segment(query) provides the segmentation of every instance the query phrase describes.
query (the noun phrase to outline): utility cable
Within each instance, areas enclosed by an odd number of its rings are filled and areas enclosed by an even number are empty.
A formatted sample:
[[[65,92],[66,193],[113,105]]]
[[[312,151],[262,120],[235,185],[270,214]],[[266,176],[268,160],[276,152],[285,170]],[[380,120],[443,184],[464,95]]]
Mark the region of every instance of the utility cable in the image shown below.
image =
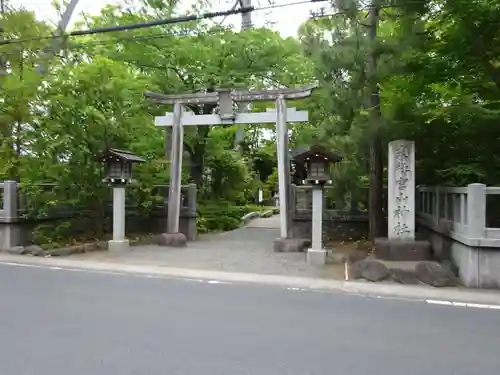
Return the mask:
[[[232,8],[224,11],[214,12],[209,12],[198,15],[192,15],[176,17],[165,19],[149,21],[131,24],[96,28],[84,30],[77,30],[57,36],[51,35],[28,38],[24,38],[5,40],[0,40],[0,46],[5,45],[20,44],[33,41],[37,41],[55,39],[63,37],[80,36],[99,34],[121,31],[131,30],[174,24],[183,23],[233,15],[265,10],[274,9],[311,3],[322,2],[328,0],[304,0],[296,2],[276,5],[272,5],[256,8],[252,6],[236,9]]]
[[[187,30],[175,32],[162,32],[145,35],[135,35],[125,36],[121,35],[112,39],[100,40],[96,40],[80,43],[68,44],[63,48],[66,50],[78,49],[111,44],[109,43],[144,41],[160,39],[171,37],[194,37],[220,33],[221,33],[229,29],[221,28],[217,30],[208,31],[199,31]],[[338,12],[322,14],[311,15],[310,19],[312,20],[322,18],[327,18],[341,16],[346,14],[346,11],[338,11]],[[6,56],[11,55],[16,55],[20,52],[3,52],[2,54]],[[287,6],[296,4],[309,3],[312,1],[302,1],[297,3],[291,3],[285,5]],[[399,6],[393,5],[391,6],[379,6],[382,8],[396,8]],[[370,9],[370,6],[358,9],[360,11],[365,11]],[[258,8],[254,11],[262,10],[262,8]],[[24,49],[28,51],[33,49]],[[318,0],[313,1],[318,3]]]
[[[96,28],[84,30],[77,30],[58,36],[51,35],[49,36],[42,36],[30,38],[5,40],[0,40],[0,46],[5,45],[20,44],[32,41],[36,41],[52,39],[63,37],[80,36],[99,34],[121,31],[131,30],[181,23],[210,19],[226,15],[239,14],[254,11],[253,7],[250,8],[230,10],[218,12],[210,12],[199,15],[191,15],[158,20],[149,21],[131,24]]]

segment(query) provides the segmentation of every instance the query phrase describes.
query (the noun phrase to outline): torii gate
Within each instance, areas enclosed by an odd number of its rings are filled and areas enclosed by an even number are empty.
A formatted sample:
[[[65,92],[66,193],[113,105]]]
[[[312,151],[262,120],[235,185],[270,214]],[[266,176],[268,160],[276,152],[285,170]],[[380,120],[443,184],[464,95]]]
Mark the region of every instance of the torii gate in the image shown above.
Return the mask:
[[[172,127],[171,144],[171,160],[167,232],[161,237],[160,244],[167,246],[186,246],[186,237],[179,232],[179,222],[181,191],[181,179],[183,148],[183,126],[212,125],[252,124],[276,123],[278,170],[280,201],[280,234],[282,239],[287,239],[291,237],[290,182],[290,169],[288,143],[288,123],[308,121],[308,111],[298,111],[294,108],[287,108],[286,100],[293,100],[308,97],[317,85],[312,84],[306,86],[263,91],[251,91],[243,92],[224,89],[209,93],[195,93],[167,95],[149,92],[144,93],[146,97],[159,104],[173,104],[173,113],[167,113],[163,116],[155,117],[155,125],[165,127]],[[265,112],[241,113],[235,113],[233,109],[233,103],[247,103],[256,101],[275,101],[277,109],[269,109]],[[183,110],[183,104],[219,104],[219,114],[198,115]]]

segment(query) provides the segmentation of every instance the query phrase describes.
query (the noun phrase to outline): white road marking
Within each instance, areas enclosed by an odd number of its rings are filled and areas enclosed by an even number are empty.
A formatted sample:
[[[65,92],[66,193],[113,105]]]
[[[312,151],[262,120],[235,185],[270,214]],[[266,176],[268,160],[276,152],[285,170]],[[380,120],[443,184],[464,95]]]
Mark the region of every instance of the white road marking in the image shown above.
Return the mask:
[[[62,267],[42,265],[36,265],[19,263],[11,262],[0,262],[0,265],[44,269],[72,272],[80,272],[100,274],[115,275],[129,275],[137,277],[148,278],[161,279],[178,280],[212,284],[229,284],[232,282],[226,281],[214,280],[200,279],[188,278],[164,275],[144,274],[102,270],[96,270],[81,268]]]
[[[211,284],[230,284],[232,283],[228,281],[212,280],[202,280],[200,279],[201,282],[205,282]]]
[[[320,290],[309,288],[304,288],[292,287],[288,287],[287,290],[293,291],[310,292],[316,292],[320,291]]]
[[[466,307],[479,308],[489,308],[489,305],[480,304],[472,303],[470,304],[466,304]]]
[[[18,263],[11,262],[0,262],[0,264],[11,266],[25,267],[30,268],[49,268],[46,266],[35,265]]]
[[[430,304],[445,305],[450,305],[451,307],[452,303],[449,301],[432,300],[426,300],[426,303]]]
[[[474,308],[485,309],[491,309],[500,310],[500,305],[481,304],[475,303],[455,302],[455,301],[433,300],[425,300],[426,303],[429,304],[444,305],[458,307]]]

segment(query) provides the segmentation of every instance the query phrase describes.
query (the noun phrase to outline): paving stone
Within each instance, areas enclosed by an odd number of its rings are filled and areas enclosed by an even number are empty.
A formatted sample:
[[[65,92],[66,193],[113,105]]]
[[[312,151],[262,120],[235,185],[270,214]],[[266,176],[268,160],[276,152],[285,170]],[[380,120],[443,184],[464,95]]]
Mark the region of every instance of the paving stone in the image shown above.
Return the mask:
[[[197,240],[188,242],[186,247],[180,248],[166,248],[155,244],[151,245],[139,245],[124,253],[113,253],[106,251],[99,251],[72,255],[72,258],[100,262],[108,262],[126,264],[149,265],[164,267],[184,268],[246,273],[303,277],[311,277],[340,280],[344,280],[344,265],[339,263],[328,263],[323,267],[311,267],[307,265],[305,252],[294,252],[286,253],[273,251],[274,240],[280,237],[279,218],[275,216],[270,218],[260,218],[253,221],[248,225],[229,232],[201,234]]]

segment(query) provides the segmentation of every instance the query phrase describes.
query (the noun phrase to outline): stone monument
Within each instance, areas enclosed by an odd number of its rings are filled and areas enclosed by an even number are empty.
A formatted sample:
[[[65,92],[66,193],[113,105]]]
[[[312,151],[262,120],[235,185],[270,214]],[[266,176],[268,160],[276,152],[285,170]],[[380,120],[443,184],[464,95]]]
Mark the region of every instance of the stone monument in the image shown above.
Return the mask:
[[[415,239],[415,145],[413,141],[401,140],[389,142],[388,163],[388,237],[375,239],[376,256],[381,259],[402,261],[406,260],[417,261],[430,259],[431,254],[430,243],[427,241],[419,241]]]

